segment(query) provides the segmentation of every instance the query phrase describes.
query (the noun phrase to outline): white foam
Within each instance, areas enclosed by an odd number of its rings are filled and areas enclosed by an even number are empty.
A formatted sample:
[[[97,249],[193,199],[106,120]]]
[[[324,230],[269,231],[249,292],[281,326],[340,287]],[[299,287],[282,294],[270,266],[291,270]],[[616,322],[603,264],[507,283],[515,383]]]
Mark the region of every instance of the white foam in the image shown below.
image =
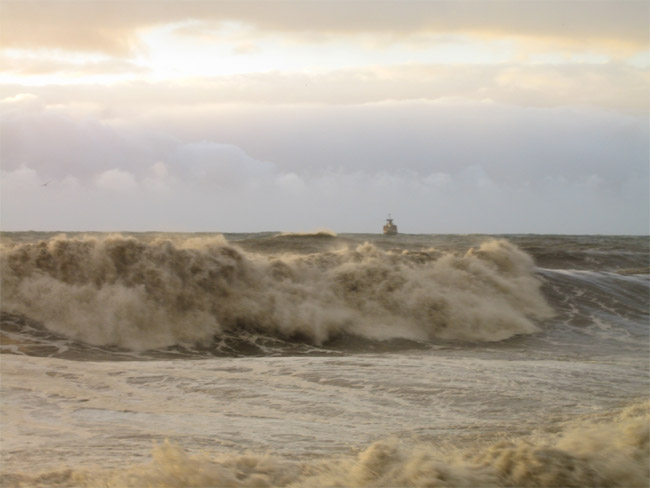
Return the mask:
[[[433,252],[414,255],[382,251],[370,244],[319,254],[287,254],[273,257],[245,252],[229,245],[223,238],[193,238],[179,245],[160,238],[148,243],[115,235],[100,239],[89,237],[71,239],[61,235],[48,241],[2,249],[2,309],[23,314],[68,337],[95,345],[114,345],[139,350],[182,344],[210,343],[215,337],[235,331],[247,330],[283,338],[300,337],[318,344],[344,333],[375,339],[404,338],[424,341],[436,338],[476,341],[497,341],[538,331],[534,321],[553,315],[542,295],[531,258],[504,240],[491,240],[463,254]]]

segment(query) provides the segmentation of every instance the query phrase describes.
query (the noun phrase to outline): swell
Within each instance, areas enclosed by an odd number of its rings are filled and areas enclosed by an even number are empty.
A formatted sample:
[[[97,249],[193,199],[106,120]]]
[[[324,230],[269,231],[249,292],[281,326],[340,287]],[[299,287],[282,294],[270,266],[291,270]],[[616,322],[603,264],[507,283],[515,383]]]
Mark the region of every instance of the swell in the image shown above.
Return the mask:
[[[555,324],[563,324],[564,331],[574,334],[588,334],[593,340],[586,341],[591,347],[602,346],[612,352],[616,350],[622,353],[629,351],[629,347],[642,348],[647,347],[648,327],[650,320],[650,278],[646,275],[580,270],[562,270],[540,269],[539,273],[545,282],[544,293],[556,312]]]
[[[324,229],[312,232],[296,233],[285,232],[283,233],[276,233],[271,235],[255,234],[247,238],[242,239],[237,242],[238,246],[248,251],[268,253],[294,253],[307,254],[323,252],[344,248],[350,241],[344,238],[340,238],[334,232]]]
[[[512,236],[513,241],[522,249],[533,257],[538,266],[545,268],[560,269],[587,270],[628,274],[650,274],[650,239],[646,236]]]
[[[560,270],[540,269],[539,271],[552,285],[554,295],[550,298],[553,303],[558,305],[569,296],[573,294],[573,304],[581,306],[586,310],[599,310],[607,311],[620,317],[635,320],[645,320],[648,316],[648,294],[650,287],[650,277],[640,274],[627,274],[579,270]]]
[[[464,253],[429,251],[381,250],[369,243],[316,253],[285,253],[274,255],[246,252],[220,237],[190,238],[178,243],[160,237],[147,241],[119,235],[104,237],[58,237],[33,243],[18,243],[1,247],[2,310],[42,323],[48,331],[86,344],[140,350],[177,346],[201,348],[240,334],[254,334],[317,345],[348,335],[372,340],[406,339],[415,341],[448,340],[477,341],[500,341],[516,335],[537,332],[536,321],[553,315],[540,290],[532,259],[506,240],[490,240]]]
[[[192,454],[168,442],[154,447],[151,462],[114,470],[96,471],[71,468],[38,474],[6,473],[0,477],[4,486],[86,486],[131,487],[149,486],[166,487],[190,486],[197,487],[230,486],[234,487],[365,486],[386,487],[401,486],[424,487],[580,487],[647,487],[650,480],[649,414],[647,402],[631,406],[621,411],[607,413],[594,418],[573,421],[559,428],[553,428],[557,433],[535,433],[525,438],[513,439],[492,444],[455,449],[433,443],[414,444],[392,439],[377,441],[353,457],[344,456],[334,459],[304,461],[281,459],[268,454]]]

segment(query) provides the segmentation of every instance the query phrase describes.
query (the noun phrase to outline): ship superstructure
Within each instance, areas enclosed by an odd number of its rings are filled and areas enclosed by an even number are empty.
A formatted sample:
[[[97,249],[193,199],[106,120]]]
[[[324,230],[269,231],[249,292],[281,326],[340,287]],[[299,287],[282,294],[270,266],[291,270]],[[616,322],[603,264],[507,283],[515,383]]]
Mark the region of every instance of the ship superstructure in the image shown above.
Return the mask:
[[[394,224],[390,214],[389,215],[389,216],[386,223],[383,228],[383,234],[386,235],[395,235],[398,233],[397,228],[398,227]]]

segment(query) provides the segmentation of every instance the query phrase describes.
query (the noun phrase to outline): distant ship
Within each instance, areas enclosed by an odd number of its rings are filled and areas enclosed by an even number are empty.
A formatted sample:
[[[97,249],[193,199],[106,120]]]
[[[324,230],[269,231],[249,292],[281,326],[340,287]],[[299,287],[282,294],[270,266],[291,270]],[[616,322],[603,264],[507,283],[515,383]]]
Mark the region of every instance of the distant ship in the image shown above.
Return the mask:
[[[393,220],[389,213],[389,219],[388,217],[387,222],[384,226],[383,229],[383,234],[386,235],[394,235],[398,234],[397,227],[393,222]]]

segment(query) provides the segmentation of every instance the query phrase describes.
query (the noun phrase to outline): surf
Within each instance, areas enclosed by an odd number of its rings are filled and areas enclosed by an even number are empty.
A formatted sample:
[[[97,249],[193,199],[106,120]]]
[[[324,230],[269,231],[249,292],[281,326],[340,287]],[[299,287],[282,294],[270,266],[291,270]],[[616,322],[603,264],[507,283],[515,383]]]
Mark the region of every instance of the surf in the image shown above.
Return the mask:
[[[221,235],[171,240],[160,236],[147,239],[119,235],[56,237],[41,241],[3,245],[1,252],[3,310],[42,324],[48,331],[89,345],[118,347],[136,351],[169,347],[208,347],[221,339],[247,333],[319,346],[346,335],[377,341],[400,339],[416,341],[450,340],[492,342],[539,331],[538,322],[554,315],[543,295],[532,258],[507,240],[490,239],[463,252],[430,250],[383,249],[371,243],[330,242],[337,236],[326,234],[314,237],[329,247],[318,252],[255,252],[231,242]],[[305,236],[284,236],[279,239],[300,240]]]

